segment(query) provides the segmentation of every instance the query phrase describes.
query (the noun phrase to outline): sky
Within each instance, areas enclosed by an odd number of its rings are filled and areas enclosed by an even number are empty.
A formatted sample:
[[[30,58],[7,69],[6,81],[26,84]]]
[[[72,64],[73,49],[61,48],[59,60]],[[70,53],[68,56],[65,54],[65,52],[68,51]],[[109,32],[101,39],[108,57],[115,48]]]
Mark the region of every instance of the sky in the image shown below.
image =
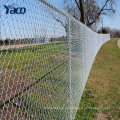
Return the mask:
[[[0,23],[1,27],[1,32],[0,37],[1,35],[2,39],[11,38],[11,39],[16,38],[32,38],[36,37],[40,38],[42,36],[50,38],[53,37],[58,37],[65,36],[66,34],[64,27],[52,17],[52,15],[45,5],[37,0],[28,0],[30,1],[24,0],[2,0],[1,7],[1,15],[2,15]],[[115,15],[108,16],[104,16],[103,19],[103,23],[104,27],[108,27],[113,28],[120,29],[120,0],[116,0],[117,2],[115,8],[116,8],[116,12]],[[5,14],[6,8],[5,10],[4,5],[12,5],[15,4],[14,8],[21,7],[26,7],[27,11],[26,14],[22,15],[14,14]],[[46,0],[52,3],[52,1],[54,6],[54,1],[59,7],[60,8],[64,8],[64,0],[50,0]],[[59,16],[59,19],[65,21],[64,17],[57,13],[57,14],[54,11],[54,15],[57,15],[58,18]],[[101,24],[100,22],[99,27],[102,27],[102,23]]]
[[[116,13],[113,15],[107,16],[103,16],[103,25],[104,27],[108,27],[113,28],[120,29],[120,0],[116,0],[116,6],[115,4]],[[57,5],[63,8],[64,6],[64,0],[53,0]],[[99,25],[99,27],[102,27],[102,21]]]
[[[12,39],[32,38],[38,38],[43,37],[47,38],[56,37],[61,37],[66,35],[65,30],[61,24],[59,23],[54,19],[53,18],[51,14],[50,16],[50,10],[46,5],[42,3],[38,0],[28,0],[30,1],[22,0],[5,0],[1,2],[1,18],[0,22],[1,28],[1,33],[0,37],[3,39],[9,38]],[[14,10],[14,8],[22,8],[23,7],[27,8],[26,9],[26,13],[24,14],[11,14],[10,12]],[[3,6],[5,5],[8,6],[13,6],[14,4],[14,7],[9,9],[9,11],[7,15],[6,13],[7,9]],[[18,13],[21,10],[19,9]],[[58,33],[58,29],[59,27],[59,31]],[[47,0],[49,1],[51,0]],[[60,18],[60,15],[59,16]]]

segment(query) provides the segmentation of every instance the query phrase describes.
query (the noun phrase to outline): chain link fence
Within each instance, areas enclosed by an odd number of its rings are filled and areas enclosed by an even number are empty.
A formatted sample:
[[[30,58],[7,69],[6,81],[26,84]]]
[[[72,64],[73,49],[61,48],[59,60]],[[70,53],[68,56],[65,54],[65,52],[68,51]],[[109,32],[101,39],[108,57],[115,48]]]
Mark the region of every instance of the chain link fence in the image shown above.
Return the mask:
[[[18,120],[16,119],[25,120],[31,119],[38,120],[70,120],[74,119],[88,76],[96,55],[101,46],[111,38],[109,34],[106,35],[98,34],[92,31],[87,27],[62,10],[50,1],[42,0],[2,0],[0,2],[1,6],[0,25],[1,29],[0,36],[0,119],[3,120]]]

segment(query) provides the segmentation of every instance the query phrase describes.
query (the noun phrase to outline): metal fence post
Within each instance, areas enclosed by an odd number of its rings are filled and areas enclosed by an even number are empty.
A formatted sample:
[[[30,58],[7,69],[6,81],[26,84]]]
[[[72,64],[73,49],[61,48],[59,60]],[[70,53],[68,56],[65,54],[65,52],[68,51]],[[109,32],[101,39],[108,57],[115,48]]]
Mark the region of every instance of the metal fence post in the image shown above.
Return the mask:
[[[84,29],[82,25],[82,87],[84,90],[84,83],[85,85],[84,80]]]
[[[70,110],[70,120],[72,120],[72,107],[71,98],[72,100],[71,91],[72,93],[71,86],[71,44],[70,31],[70,18],[68,18],[68,40],[69,54],[69,96]]]

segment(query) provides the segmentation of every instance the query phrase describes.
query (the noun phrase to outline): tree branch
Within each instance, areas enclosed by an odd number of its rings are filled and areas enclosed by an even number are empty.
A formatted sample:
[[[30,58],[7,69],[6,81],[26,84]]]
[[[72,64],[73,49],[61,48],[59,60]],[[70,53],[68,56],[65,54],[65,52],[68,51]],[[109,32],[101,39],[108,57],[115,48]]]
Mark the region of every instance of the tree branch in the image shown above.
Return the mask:
[[[77,0],[74,1],[76,2],[78,8],[79,8],[80,11],[80,6]]]
[[[90,23],[88,23],[88,26],[90,26],[97,21],[97,20],[101,14],[104,10],[105,7],[109,1],[110,0],[106,0],[105,4],[104,5],[98,14],[96,18],[95,16],[95,19]]]
[[[64,25],[64,24],[61,20],[56,18],[52,12],[52,10],[50,13],[53,18],[58,22],[60,22],[63,27],[64,27],[66,31],[67,33],[67,25]]]

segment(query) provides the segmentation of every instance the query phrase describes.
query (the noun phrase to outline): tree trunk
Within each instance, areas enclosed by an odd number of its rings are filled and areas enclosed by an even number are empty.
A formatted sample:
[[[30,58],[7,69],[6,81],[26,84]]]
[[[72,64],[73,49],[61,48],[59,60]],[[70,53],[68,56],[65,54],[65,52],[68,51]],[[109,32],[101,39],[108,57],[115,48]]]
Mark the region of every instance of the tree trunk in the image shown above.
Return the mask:
[[[84,9],[83,0],[79,0],[80,9],[81,13],[80,11],[81,15],[80,21],[85,24],[85,18]]]

